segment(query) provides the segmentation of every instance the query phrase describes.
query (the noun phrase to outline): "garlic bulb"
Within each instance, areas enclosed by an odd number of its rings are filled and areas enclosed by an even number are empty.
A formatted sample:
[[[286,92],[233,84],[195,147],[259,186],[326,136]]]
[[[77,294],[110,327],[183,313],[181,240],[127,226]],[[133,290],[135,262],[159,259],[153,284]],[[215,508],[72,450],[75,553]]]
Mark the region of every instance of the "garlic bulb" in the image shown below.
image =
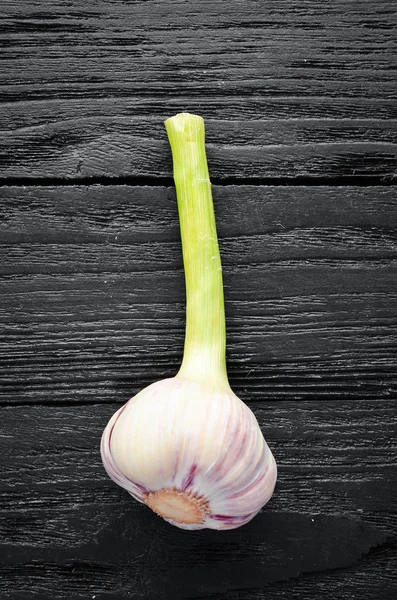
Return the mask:
[[[183,113],[165,121],[173,156],[186,284],[186,330],[184,354],[181,368],[175,377],[159,381],[142,390],[115,413],[106,427],[101,440],[102,461],[109,476],[139,501],[144,503],[173,525],[189,530],[207,528],[222,530],[236,528],[250,521],[269,500],[273,492],[277,475],[276,463],[251,410],[233,393],[228,382],[225,360],[225,322],[222,274],[204,140],[204,123],[201,117]]]

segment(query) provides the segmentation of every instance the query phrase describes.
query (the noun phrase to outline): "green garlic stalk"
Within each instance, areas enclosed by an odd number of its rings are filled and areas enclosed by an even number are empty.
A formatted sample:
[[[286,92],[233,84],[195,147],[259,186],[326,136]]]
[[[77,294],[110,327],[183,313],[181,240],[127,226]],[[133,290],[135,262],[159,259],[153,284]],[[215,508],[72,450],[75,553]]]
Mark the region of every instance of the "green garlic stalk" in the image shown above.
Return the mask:
[[[183,361],[178,376],[190,379],[219,383],[223,382],[227,389],[229,386],[226,371],[226,336],[222,270],[217,236],[211,187],[205,151],[204,126],[203,119],[199,116],[183,113],[165,121],[172,152],[174,168],[174,178],[176,186],[186,284],[186,331]]]
[[[183,360],[178,375],[150,385],[131,399],[112,416],[103,434],[101,444],[102,461],[109,476],[138,500],[145,503],[170,523],[184,529],[233,529],[250,521],[268,501],[273,493],[277,476],[276,463],[252,412],[231,390],[227,376],[225,356],[226,336],[222,273],[205,147],[204,120],[199,116],[182,113],[167,120],[165,125],[172,150],[186,283],[186,330]]]

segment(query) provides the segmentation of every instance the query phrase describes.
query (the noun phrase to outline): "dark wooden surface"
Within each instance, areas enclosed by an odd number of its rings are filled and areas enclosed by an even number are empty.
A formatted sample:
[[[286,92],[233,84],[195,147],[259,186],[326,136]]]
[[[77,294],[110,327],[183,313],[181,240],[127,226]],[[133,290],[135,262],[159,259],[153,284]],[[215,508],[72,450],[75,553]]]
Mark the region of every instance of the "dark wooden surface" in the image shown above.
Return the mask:
[[[128,0],[67,1],[3,0],[0,17],[0,231],[1,253],[0,308],[1,407],[0,432],[0,597],[5,600],[139,600],[258,600],[273,599],[379,600],[396,598],[397,267],[396,120],[397,9],[392,1],[246,1]],[[232,532],[185,532],[172,528],[109,481],[99,460],[99,438],[109,416],[129,397],[154,380],[174,375],[181,359],[184,328],[184,283],[170,152],[161,120],[181,110],[197,111],[206,118],[208,151],[224,271],[228,334],[228,364],[232,388],[253,409],[279,464],[279,481],[272,502],[248,525]]]

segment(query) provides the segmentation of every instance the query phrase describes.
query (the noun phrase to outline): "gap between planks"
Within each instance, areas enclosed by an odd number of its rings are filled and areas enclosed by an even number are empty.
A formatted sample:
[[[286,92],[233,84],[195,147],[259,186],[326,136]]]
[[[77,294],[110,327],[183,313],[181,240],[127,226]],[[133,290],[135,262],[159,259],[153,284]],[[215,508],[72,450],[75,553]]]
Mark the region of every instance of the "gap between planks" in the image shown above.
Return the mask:
[[[211,177],[211,183],[215,186],[251,186],[264,187],[269,186],[280,187],[287,186],[291,187],[295,186],[310,187],[314,186],[333,187],[353,186],[360,187],[395,186],[397,182],[397,177],[385,176],[343,176],[339,177],[310,177],[280,178],[275,177],[263,178],[226,177],[222,178]],[[144,187],[174,187],[174,181],[172,177],[158,177],[142,176],[136,177],[90,177],[67,179],[56,177],[42,179],[34,177],[15,178],[11,177],[0,177],[0,187],[67,187],[100,185],[104,187],[115,186]]]

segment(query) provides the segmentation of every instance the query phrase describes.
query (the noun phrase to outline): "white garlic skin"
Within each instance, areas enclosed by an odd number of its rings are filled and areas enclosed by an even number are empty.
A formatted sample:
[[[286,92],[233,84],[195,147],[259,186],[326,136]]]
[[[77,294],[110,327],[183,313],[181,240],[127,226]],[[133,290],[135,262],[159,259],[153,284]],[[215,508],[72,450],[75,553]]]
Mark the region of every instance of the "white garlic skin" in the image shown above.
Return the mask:
[[[140,392],[112,416],[103,434],[101,444],[102,459],[107,472],[112,479],[131,493],[134,498],[151,506],[150,498],[157,498],[167,490],[178,497],[190,499],[198,506],[198,517],[185,519],[183,514],[170,518],[153,508],[173,525],[188,530],[208,528],[220,530],[237,528],[251,520],[270,499],[275,486],[277,475],[276,463],[253,413],[231,390],[177,377],[155,382]]]

